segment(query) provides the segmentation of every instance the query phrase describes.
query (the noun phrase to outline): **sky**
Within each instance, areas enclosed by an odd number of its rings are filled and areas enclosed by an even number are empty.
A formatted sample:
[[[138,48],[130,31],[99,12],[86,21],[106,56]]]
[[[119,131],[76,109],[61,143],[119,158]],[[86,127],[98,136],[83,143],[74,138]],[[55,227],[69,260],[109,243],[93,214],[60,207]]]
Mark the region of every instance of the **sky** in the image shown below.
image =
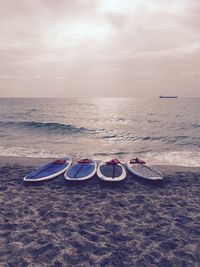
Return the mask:
[[[194,0],[57,0],[5,0],[0,0],[0,97],[156,97],[160,95],[177,95],[181,97],[200,97],[200,0]]]

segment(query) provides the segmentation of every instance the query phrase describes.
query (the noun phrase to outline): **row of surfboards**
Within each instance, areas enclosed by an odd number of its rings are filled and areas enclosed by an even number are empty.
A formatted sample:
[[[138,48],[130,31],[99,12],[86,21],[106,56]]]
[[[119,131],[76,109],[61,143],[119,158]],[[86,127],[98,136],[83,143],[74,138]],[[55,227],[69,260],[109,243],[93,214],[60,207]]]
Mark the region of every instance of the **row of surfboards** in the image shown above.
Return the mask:
[[[98,164],[95,160],[91,159],[83,158],[73,162],[71,158],[67,158],[63,159],[58,159],[54,161],[44,165],[34,170],[22,179],[26,182],[32,182],[48,180],[56,177],[64,173],[64,179],[72,181],[79,181],[86,180],[92,178],[96,174],[101,180],[114,182],[121,181],[125,179],[127,174],[126,170],[122,163],[117,159],[104,160]],[[144,179],[153,180],[161,180],[163,179],[162,175],[152,168],[146,165],[144,161],[137,158],[130,160],[126,162],[126,168],[134,175]]]

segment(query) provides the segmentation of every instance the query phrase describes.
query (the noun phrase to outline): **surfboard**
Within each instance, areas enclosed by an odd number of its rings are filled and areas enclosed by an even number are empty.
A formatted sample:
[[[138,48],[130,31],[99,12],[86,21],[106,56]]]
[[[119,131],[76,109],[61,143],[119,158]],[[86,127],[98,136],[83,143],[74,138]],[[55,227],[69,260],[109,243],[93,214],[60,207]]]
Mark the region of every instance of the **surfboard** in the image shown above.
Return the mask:
[[[66,180],[77,181],[81,181],[86,180],[91,178],[95,175],[96,171],[97,165],[95,160],[89,159],[84,158],[77,161],[65,172],[64,176]]]
[[[69,158],[70,159],[58,159],[54,161],[42,166],[35,170],[34,170],[23,178],[24,181],[32,182],[48,180],[56,177],[65,172],[70,166],[72,162],[73,161]]]
[[[113,159],[106,161],[106,160],[101,162],[98,167],[97,170],[97,175],[101,180],[113,182],[121,181],[125,179],[126,177],[126,171],[123,166],[118,159]]]
[[[158,180],[162,180],[163,178],[161,174],[152,168],[147,165],[146,164],[144,161],[137,158],[129,160],[126,164],[127,169],[133,174],[141,178],[147,179],[150,180],[154,180],[154,181]]]

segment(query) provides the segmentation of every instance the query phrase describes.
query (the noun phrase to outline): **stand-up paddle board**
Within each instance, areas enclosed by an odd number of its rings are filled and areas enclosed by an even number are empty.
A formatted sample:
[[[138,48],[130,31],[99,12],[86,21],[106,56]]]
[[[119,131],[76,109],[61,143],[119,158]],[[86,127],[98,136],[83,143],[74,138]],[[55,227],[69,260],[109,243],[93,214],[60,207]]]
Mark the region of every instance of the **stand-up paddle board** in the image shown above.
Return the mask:
[[[86,180],[93,177],[95,175],[97,166],[96,161],[91,159],[81,159],[77,161],[65,172],[64,176],[66,180],[77,181],[81,181]]]
[[[97,169],[97,176],[101,179],[105,181],[108,181],[115,182],[124,180],[126,177],[126,171],[118,159],[112,159],[108,161],[102,161],[99,165]]]
[[[31,173],[24,177],[24,181],[32,182],[48,180],[60,175],[61,174],[65,172],[70,166],[72,162],[72,160],[70,159],[58,159],[54,161],[45,165],[44,165],[33,171]]]
[[[126,164],[127,168],[132,174],[133,174],[141,178],[147,179],[150,180],[162,180],[163,178],[161,174],[150,167],[146,165],[144,161],[140,159],[137,158],[129,160]]]

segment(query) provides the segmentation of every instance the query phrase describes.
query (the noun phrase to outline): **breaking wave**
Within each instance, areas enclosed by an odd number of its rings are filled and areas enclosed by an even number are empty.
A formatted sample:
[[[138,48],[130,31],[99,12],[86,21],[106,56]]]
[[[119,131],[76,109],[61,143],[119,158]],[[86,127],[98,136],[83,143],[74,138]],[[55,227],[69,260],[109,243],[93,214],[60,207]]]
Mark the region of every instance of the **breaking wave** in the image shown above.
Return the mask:
[[[93,131],[84,127],[80,127],[73,125],[69,124],[65,124],[52,122],[39,122],[29,121],[24,122],[4,121],[0,121],[0,126],[4,128],[13,128],[21,130],[20,129],[25,130],[23,129],[34,131],[38,131],[47,133],[64,134],[68,134],[81,133]]]

